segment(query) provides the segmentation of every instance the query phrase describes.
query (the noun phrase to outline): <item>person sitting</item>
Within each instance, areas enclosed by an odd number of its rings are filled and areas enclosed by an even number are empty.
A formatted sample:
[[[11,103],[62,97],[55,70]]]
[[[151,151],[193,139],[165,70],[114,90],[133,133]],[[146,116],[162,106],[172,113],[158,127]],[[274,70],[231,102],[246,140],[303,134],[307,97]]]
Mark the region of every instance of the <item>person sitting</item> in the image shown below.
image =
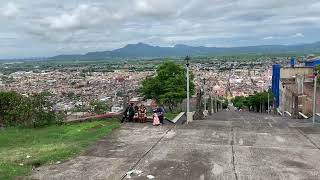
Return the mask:
[[[128,105],[123,113],[123,117],[121,121],[122,124],[126,119],[128,119],[129,110],[130,104],[128,104]]]
[[[135,113],[133,106],[133,103],[131,103],[128,110],[128,114],[129,118],[128,117],[129,121],[129,122],[133,122],[133,120]]]
[[[146,107],[143,105],[142,104],[139,108],[139,122],[141,123],[145,123],[146,121]]]
[[[159,126],[160,124],[159,118],[157,114],[157,110],[156,108],[153,112],[153,125],[155,126]]]
[[[158,117],[161,124],[164,124],[164,112],[165,114],[164,108],[160,106],[161,107],[157,107],[156,112]]]
[[[134,119],[133,117],[134,121],[134,122],[138,122],[139,118],[139,109],[138,105],[135,105],[134,107],[134,111],[135,115],[134,113]]]

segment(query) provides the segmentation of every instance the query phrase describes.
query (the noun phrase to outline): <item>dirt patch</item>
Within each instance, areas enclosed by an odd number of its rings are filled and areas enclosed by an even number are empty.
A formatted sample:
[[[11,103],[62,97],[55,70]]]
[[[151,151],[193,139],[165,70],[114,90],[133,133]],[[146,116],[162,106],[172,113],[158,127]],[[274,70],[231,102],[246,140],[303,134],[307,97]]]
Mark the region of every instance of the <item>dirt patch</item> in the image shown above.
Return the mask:
[[[37,168],[41,166],[42,164],[39,162],[33,162],[30,164],[34,167],[32,168]]]
[[[142,175],[133,177],[133,179],[138,180],[143,180],[147,179],[145,175],[151,175],[155,176],[155,179],[171,180],[173,179],[177,180],[194,179],[209,179],[211,171],[207,165],[199,161],[185,161],[163,160],[158,160],[160,161],[155,161],[149,165],[149,169],[144,171]]]

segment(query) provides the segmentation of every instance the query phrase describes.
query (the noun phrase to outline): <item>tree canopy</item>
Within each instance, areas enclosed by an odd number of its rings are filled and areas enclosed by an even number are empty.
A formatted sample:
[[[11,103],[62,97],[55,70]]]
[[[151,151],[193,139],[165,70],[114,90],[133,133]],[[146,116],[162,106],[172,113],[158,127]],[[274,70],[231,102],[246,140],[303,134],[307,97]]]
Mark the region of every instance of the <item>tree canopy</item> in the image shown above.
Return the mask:
[[[248,110],[256,109],[257,111],[260,110],[261,112],[261,103],[265,109],[267,107],[268,99],[268,93],[266,90],[265,92],[261,92],[257,93],[254,95],[246,97],[242,96],[235,97],[232,101],[234,106],[238,108],[242,108],[246,107],[250,109]],[[270,91],[269,93],[269,102],[272,102],[273,96]]]
[[[28,97],[23,96],[15,92],[0,92],[0,124],[8,126],[17,126],[36,127],[46,125],[56,121],[57,117],[51,109],[51,105],[49,103],[43,95],[35,95]]]
[[[187,86],[186,71],[183,66],[170,61],[165,62],[158,67],[156,75],[152,77],[147,77],[143,82],[140,91],[146,99],[155,99],[159,102],[169,106],[170,110],[177,106],[177,104],[182,102],[187,96]],[[192,73],[190,73],[190,95],[194,94],[194,88],[193,77]]]

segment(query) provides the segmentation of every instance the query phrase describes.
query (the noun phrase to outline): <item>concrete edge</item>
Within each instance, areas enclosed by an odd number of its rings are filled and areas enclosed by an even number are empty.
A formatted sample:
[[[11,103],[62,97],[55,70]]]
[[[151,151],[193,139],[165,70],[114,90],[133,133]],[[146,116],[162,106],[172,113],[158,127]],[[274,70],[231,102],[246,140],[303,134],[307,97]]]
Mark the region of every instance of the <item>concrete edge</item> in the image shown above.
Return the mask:
[[[176,123],[185,113],[186,112],[182,112],[180,113],[172,120],[167,119],[169,120],[167,121],[171,121],[172,123]]]
[[[291,117],[292,116],[290,112],[286,111],[284,112]]]
[[[299,115],[303,117],[305,119],[307,119],[310,118],[301,112],[299,112]]]
[[[175,124],[177,125],[181,125],[186,123],[187,121],[187,116],[185,112],[181,112],[181,116],[180,117],[176,122]]]

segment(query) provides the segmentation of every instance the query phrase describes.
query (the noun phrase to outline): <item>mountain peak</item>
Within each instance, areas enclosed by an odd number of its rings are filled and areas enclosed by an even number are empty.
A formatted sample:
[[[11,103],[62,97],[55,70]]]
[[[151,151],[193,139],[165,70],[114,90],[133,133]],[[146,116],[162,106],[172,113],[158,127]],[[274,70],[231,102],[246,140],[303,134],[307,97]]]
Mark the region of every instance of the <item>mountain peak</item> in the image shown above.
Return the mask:
[[[140,43],[133,44],[129,44],[124,47],[124,48],[131,47],[153,47],[150,45],[145,43],[139,42]]]

